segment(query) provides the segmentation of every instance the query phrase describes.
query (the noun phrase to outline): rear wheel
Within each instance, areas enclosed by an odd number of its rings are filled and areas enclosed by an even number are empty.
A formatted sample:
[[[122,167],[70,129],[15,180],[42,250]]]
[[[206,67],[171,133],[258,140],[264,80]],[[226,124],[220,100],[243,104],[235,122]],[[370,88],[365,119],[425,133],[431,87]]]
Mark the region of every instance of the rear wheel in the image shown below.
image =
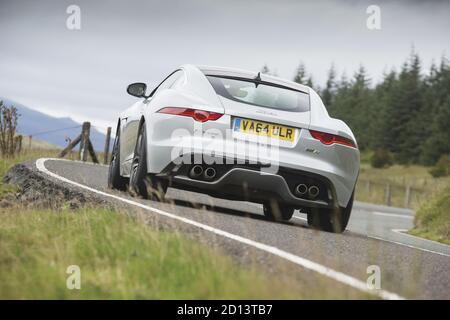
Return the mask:
[[[291,219],[293,215],[295,209],[293,207],[285,205],[277,201],[272,201],[267,203],[263,204],[264,213],[265,217],[271,220],[276,221],[287,221]]]
[[[128,180],[120,175],[120,129],[118,129],[116,135],[112,151],[111,160],[108,173],[108,188],[115,189],[125,191],[127,187]]]
[[[354,195],[353,193],[348,203],[347,207],[343,208],[327,209],[312,209],[307,215],[308,225],[315,229],[330,232],[338,233],[342,233],[346,228],[348,224],[350,217],[353,204]]]
[[[136,143],[135,150],[130,173],[129,192],[132,196],[139,197],[146,199],[160,200],[163,199],[167,188],[166,184],[159,182],[155,176],[147,173],[147,154],[146,145],[147,145],[145,124],[143,124],[140,129]]]

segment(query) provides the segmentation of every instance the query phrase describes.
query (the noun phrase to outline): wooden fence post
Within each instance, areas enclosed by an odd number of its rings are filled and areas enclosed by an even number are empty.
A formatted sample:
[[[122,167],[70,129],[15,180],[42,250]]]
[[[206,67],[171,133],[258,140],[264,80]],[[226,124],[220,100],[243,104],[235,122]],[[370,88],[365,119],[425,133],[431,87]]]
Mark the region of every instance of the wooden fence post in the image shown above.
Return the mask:
[[[104,151],[104,164],[107,165],[108,163],[109,150],[110,144],[111,131],[111,127],[108,127],[107,130],[106,138],[105,142]]]
[[[29,135],[29,141],[28,148],[31,149],[32,143],[32,135]]]
[[[92,144],[90,140],[88,140],[88,146],[87,144],[89,154],[90,154],[92,159],[94,163],[99,163],[99,162],[95,153],[95,151]]]
[[[371,184],[370,180],[368,180],[366,186],[367,192],[370,197],[371,188]]]
[[[19,136],[15,137],[15,151],[18,155],[19,154],[21,153],[22,145],[22,135],[17,135]]]
[[[406,187],[405,193],[404,206],[405,208],[409,208],[410,203],[411,191],[411,187],[412,186],[408,185]]]
[[[89,153],[94,163],[99,163],[98,159],[95,153],[92,143],[90,139],[90,126],[91,126],[90,122],[84,122],[82,125],[82,130],[80,135],[79,135],[71,142],[70,138],[65,140],[69,142],[69,145],[60,152],[59,157],[63,157],[75,147],[80,142],[79,156],[80,161],[86,162]]]
[[[390,183],[387,183],[386,188],[386,204],[387,206],[391,206],[391,187]]]
[[[87,161],[87,157],[89,145],[90,126],[90,122],[84,122],[82,126],[81,139],[80,143],[79,156],[79,160],[85,162]]]
[[[62,158],[63,157],[75,147],[81,140],[81,134],[75,138],[75,139],[70,142],[66,148],[62,150],[58,156],[58,157]]]

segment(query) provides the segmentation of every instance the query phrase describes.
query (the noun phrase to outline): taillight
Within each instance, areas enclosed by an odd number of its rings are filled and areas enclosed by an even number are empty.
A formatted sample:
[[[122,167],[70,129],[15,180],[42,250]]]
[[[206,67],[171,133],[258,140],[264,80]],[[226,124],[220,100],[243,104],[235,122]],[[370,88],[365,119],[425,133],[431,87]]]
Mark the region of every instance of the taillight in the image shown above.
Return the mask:
[[[339,144],[351,147],[356,148],[356,147],[355,143],[351,140],[340,136],[322,132],[311,130],[309,130],[312,137],[318,140],[322,143],[326,145]]]
[[[178,107],[166,107],[159,110],[158,113],[162,113],[175,115],[191,117],[195,120],[203,123],[204,122],[211,120],[216,120],[220,118],[223,114],[212,112],[207,111],[188,108]]]

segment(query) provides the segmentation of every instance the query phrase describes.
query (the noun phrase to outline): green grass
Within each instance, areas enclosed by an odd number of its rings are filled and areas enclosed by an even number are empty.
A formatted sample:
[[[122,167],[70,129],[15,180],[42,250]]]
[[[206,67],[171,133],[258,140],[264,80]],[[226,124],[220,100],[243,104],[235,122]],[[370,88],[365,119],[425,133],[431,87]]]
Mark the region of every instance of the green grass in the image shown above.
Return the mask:
[[[432,240],[441,242],[450,245],[450,184],[431,200],[425,204],[417,211],[414,222],[415,226],[410,232],[410,234],[420,236]]]
[[[356,200],[372,203],[382,204],[386,204],[386,185],[390,183],[391,189],[391,206],[405,207],[405,195],[407,186],[411,186],[411,194],[409,208],[417,209],[442,190],[450,181],[450,177],[440,178],[433,178],[429,173],[427,167],[415,165],[408,166],[400,165],[396,165],[386,168],[379,169],[373,168],[367,163],[362,163],[359,177],[356,189]],[[370,186],[367,184],[370,180]]]
[[[428,173],[429,168],[423,166],[413,165],[409,166],[399,165],[395,165],[387,168],[379,169],[372,168],[366,161],[361,166],[361,170],[356,192],[356,199],[362,201],[373,203],[385,204],[385,188],[387,183],[391,183],[392,193],[392,206],[404,207],[405,203],[405,188],[408,184],[412,187],[410,207],[417,210],[415,218],[415,227],[408,233],[432,240],[450,244],[450,177],[438,178],[434,178]],[[367,184],[367,180],[371,182],[370,191]]]
[[[153,230],[142,222],[123,214],[99,208],[85,208],[77,211],[63,210],[58,211],[25,209],[18,206],[0,209],[0,299],[100,299],[138,299],[142,298],[157,299],[184,298],[188,299],[215,298],[301,298],[305,292],[284,281],[267,281],[268,277],[253,267],[245,268],[232,262],[230,258],[218,251],[189,239],[176,232],[169,233]],[[14,158],[0,157],[0,175],[3,176],[8,169],[16,163],[41,157],[54,157],[58,150],[27,150]],[[81,269],[81,290],[69,290],[66,286],[66,270],[69,265],[78,265]],[[18,190],[15,186],[0,184],[0,200],[6,194]]]
[[[33,160],[42,157],[56,157],[60,150],[54,149],[26,149],[18,155],[11,157],[5,157],[4,155],[0,155],[0,175],[3,176],[9,168],[18,163],[30,160]]]
[[[56,158],[61,150],[59,149],[39,148],[35,148],[29,149],[24,147],[21,153],[12,157],[6,157],[0,154],[0,178],[14,165],[22,162],[31,160],[35,160],[42,157],[54,157]],[[5,194],[9,192],[16,190],[9,185],[4,185],[1,179],[0,180],[0,198]],[[65,159],[78,160],[78,153],[76,150],[66,155]],[[103,163],[103,153],[99,153],[97,156],[100,163]],[[90,157],[88,157],[88,161],[91,161]]]
[[[212,249],[187,238],[178,233],[155,231],[138,220],[129,217],[125,214],[99,209],[89,208],[76,211],[63,210],[59,212],[26,210],[12,212],[0,211],[0,299],[143,299],[184,299],[295,298],[302,297],[302,292],[285,282],[267,276],[254,268],[244,268],[235,264],[231,260],[216,249]],[[81,272],[81,290],[69,290],[66,286],[66,268],[71,265],[79,265]]]
[[[24,149],[20,154],[13,157],[5,157],[4,155],[0,155],[0,199],[7,193],[15,191],[15,187],[10,185],[5,184],[1,181],[6,172],[13,166],[18,163],[30,160],[36,159],[40,157],[56,157],[59,151],[60,150],[42,149]]]

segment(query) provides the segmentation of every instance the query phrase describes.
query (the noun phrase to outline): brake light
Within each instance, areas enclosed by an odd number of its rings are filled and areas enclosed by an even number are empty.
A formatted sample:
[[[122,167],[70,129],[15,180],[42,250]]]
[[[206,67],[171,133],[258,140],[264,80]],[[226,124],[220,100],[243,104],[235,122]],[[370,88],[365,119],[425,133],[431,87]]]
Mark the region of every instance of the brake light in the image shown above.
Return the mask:
[[[340,136],[322,132],[311,130],[309,130],[311,135],[313,138],[318,140],[322,143],[326,145],[339,144],[351,147],[356,148],[356,147],[355,143],[351,140]]]
[[[195,120],[203,123],[204,122],[211,120],[213,121],[219,119],[223,114],[212,112],[207,111],[188,108],[178,107],[166,107],[159,110],[158,113],[162,113],[175,115],[191,117]]]

